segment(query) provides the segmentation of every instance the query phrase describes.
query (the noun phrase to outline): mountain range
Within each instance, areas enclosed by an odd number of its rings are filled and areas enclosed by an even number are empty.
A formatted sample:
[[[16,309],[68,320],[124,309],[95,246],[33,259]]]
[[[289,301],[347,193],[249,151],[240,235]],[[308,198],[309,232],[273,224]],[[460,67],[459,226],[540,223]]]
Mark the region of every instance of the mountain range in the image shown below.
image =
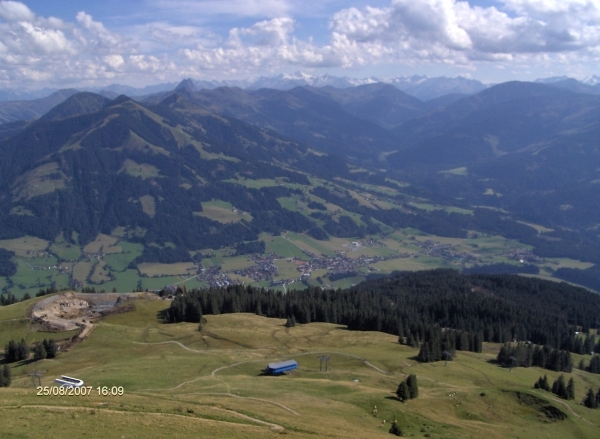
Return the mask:
[[[465,237],[474,231],[517,239],[544,257],[567,257],[594,265],[590,269],[558,272],[570,280],[584,274],[586,284],[595,287],[600,281],[599,195],[600,191],[600,96],[564,88],[562,79],[545,83],[510,82],[489,87],[475,94],[451,94],[426,103],[384,82],[341,88],[305,85],[286,90],[266,89],[246,90],[236,87],[201,88],[192,80],[183,81],[173,89],[133,100],[123,94],[113,99],[89,92],[75,93],[34,121],[0,124],[0,239],[15,238],[26,234],[54,241],[56,237],[84,245],[101,233],[109,235],[119,228],[127,239],[144,244],[144,251],[138,262],[187,262],[198,249],[217,249],[259,239],[261,234],[302,233],[315,239],[375,235],[406,227],[445,237]],[[203,215],[203,205],[216,199],[249,213],[248,220],[226,224]],[[356,184],[376,197],[383,191],[393,191],[395,204],[382,208],[351,193]],[[472,212],[468,215],[415,209],[409,205],[419,199]],[[284,199],[314,207],[297,210]],[[251,181],[270,180],[270,184],[253,187]],[[543,234],[523,223],[532,223],[544,228]]]
[[[300,86],[324,87],[329,86],[341,89],[382,82],[393,85],[400,90],[421,100],[426,101],[450,94],[474,94],[496,84],[485,84],[477,80],[463,77],[450,78],[446,77],[431,77],[419,75],[406,76],[354,78],[333,76],[328,74],[317,76],[301,72],[291,74],[283,74],[267,77],[263,76],[236,80],[198,80],[192,81],[197,89],[213,89],[221,87],[236,87],[248,90],[257,90],[263,88],[287,90]],[[80,91],[88,91],[100,94],[110,98],[123,94],[133,97],[147,96],[152,94],[173,90],[178,83],[161,83],[140,88],[118,84],[112,84],[107,86],[84,88]],[[542,78],[533,81],[538,83],[551,84],[561,87],[579,87],[580,92],[599,93],[600,87],[600,76],[592,75],[579,81],[565,76]],[[46,97],[60,90],[45,88],[37,90],[9,89],[0,90],[0,102],[7,101],[34,100]]]

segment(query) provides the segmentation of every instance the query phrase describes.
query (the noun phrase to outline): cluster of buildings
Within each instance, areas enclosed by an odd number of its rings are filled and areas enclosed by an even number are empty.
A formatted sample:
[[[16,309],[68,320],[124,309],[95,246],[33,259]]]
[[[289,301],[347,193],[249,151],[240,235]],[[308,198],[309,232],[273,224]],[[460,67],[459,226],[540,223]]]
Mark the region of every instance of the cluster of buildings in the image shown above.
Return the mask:
[[[522,263],[546,263],[545,259],[541,258],[533,253],[532,251],[525,248],[521,249],[517,249],[509,252],[505,255],[511,259],[516,260]]]
[[[312,271],[325,269],[328,271],[327,275],[352,272],[377,262],[385,260],[385,258],[378,256],[366,256],[362,255],[357,258],[349,258],[339,253],[336,257],[315,257],[308,261],[304,261],[298,265],[297,269],[301,274],[301,278],[309,278]]]
[[[272,281],[274,277],[278,275],[278,268],[275,264],[275,255],[271,253],[267,255],[255,254],[250,256],[251,261],[256,264],[248,268],[234,271],[234,273],[252,279],[257,282],[267,280]]]
[[[470,253],[457,251],[456,246],[449,244],[429,240],[423,241],[414,240],[412,243],[424,250],[419,254],[435,257],[439,257],[449,262],[458,262],[463,264],[468,263],[475,263],[479,261],[479,257]]]
[[[221,266],[211,266],[213,267],[204,268],[200,269],[198,273],[195,277],[198,281],[204,281],[208,283],[211,287],[225,287],[231,284],[237,283],[230,279],[228,275],[221,271]]]

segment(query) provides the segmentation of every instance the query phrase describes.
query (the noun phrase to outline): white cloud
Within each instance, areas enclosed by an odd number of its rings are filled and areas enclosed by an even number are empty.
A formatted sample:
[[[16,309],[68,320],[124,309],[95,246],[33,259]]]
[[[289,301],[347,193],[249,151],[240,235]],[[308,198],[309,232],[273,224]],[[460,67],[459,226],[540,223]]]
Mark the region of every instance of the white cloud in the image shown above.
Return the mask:
[[[104,57],[104,60],[106,64],[107,64],[114,69],[119,69],[125,62],[122,56],[118,54],[112,54],[114,55],[109,55]]]
[[[511,15],[494,7],[475,7],[465,1],[447,0],[393,0],[389,7],[384,8],[344,9],[333,16],[330,27],[339,40],[343,36],[356,44],[355,52],[373,53],[373,46],[381,46],[381,53],[392,53],[394,58],[409,60],[427,60],[432,62],[465,63],[486,60],[492,61],[531,57],[535,59],[542,53],[560,58],[562,54],[584,56],[588,50],[596,50],[600,45],[600,3],[596,1],[575,0],[562,2],[537,0],[507,0],[504,5]]]
[[[24,4],[20,2],[12,1],[0,1],[0,18],[6,21],[32,21],[35,17],[32,11]]]
[[[176,6],[165,0],[146,0],[141,16],[151,10],[158,14],[143,22],[122,27],[118,32],[81,10],[72,20],[37,16],[24,3],[0,0],[0,86],[25,85],[40,81],[47,85],[82,85],[107,81],[119,81],[136,85],[156,82],[160,79],[176,80],[188,76],[200,78],[211,72],[212,76],[266,74],[288,69],[343,69],[389,65],[413,66],[434,65],[458,66],[463,71],[486,65],[509,71],[517,69],[524,72],[533,63],[570,66],[572,71],[583,63],[598,63],[600,59],[600,0],[498,0],[497,7],[480,7],[458,0],[393,0],[381,6],[347,7],[330,14],[328,34],[318,45],[311,38],[303,39],[296,36],[306,22],[297,19],[299,4],[290,0],[247,1],[243,0],[175,0]],[[223,21],[218,21],[218,29],[209,21],[225,14],[232,23],[223,33]],[[303,6],[316,4],[316,0],[308,0]],[[232,17],[243,17],[236,21]]]

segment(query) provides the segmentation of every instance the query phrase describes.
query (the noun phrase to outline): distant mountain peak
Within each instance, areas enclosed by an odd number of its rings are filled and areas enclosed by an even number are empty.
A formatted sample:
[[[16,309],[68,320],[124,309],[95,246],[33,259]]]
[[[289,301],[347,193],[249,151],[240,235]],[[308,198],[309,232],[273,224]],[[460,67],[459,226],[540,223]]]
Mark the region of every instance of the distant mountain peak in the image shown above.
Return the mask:
[[[196,85],[194,83],[192,79],[188,78],[183,80],[176,86],[175,90],[179,91],[181,90],[185,90],[189,92],[193,92],[197,91]]]
[[[534,82],[539,83],[546,84],[550,84],[563,81],[572,79],[572,78],[562,75],[564,76],[556,76],[545,78],[540,78],[535,80]]]
[[[114,106],[122,104],[126,102],[133,101],[131,98],[123,94],[121,94],[116,98],[111,101],[106,105],[107,107],[112,106]]]
[[[596,75],[592,75],[585,78],[580,82],[585,83],[583,84],[594,86],[600,84],[600,76]]]
[[[93,113],[101,109],[110,102],[108,99],[100,95],[89,92],[80,92],[71,96],[64,101],[53,108],[38,120],[48,122],[62,119],[70,117]]]

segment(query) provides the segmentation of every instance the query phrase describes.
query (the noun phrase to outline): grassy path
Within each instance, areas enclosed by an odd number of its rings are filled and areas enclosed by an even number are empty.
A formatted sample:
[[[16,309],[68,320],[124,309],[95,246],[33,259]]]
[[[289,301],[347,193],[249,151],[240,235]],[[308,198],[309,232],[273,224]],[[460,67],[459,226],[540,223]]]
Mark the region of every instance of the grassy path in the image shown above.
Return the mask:
[[[102,408],[95,408],[83,406],[66,406],[44,405],[20,405],[17,407],[3,407],[6,408],[35,408],[51,410],[78,411],[98,410],[99,411],[108,413],[139,416],[140,413],[147,415],[182,418],[196,420],[202,422],[210,422],[228,424],[236,426],[242,426],[234,422],[224,421],[191,416],[187,416],[178,414],[173,414],[158,412],[146,412],[117,410]],[[215,410],[225,412],[236,417],[240,418],[262,425],[270,427],[272,430],[283,431],[284,427],[280,425],[257,419],[242,413],[227,409],[218,407],[211,407]],[[245,426],[247,424],[241,424]]]

